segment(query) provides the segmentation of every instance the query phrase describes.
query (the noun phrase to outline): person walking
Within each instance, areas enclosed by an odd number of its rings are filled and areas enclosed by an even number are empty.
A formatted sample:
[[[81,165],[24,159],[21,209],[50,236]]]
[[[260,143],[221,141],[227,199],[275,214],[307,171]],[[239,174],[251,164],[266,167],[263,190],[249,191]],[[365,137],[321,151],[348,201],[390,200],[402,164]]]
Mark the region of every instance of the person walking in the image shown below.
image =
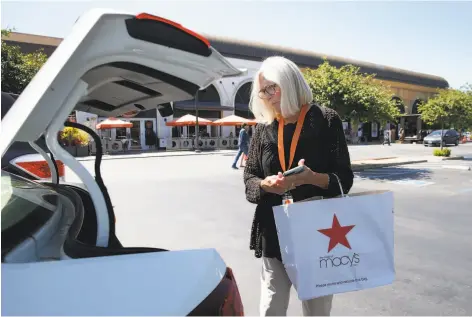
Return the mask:
[[[358,140],[358,144],[362,144],[363,142],[363,131],[362,127],[359,127],[358,130],[357,134]]]
[[[239,134],[239,149],[232,165],[233,170],[234,169],[238,169],[237,164],[240,157],[243,153],[247,156],[248,155],[249,145],[249,137],[248,132],[249,126],[245,123],[244,123]]]
[[[272,207],[282,205],[282,198],[289,196],[294,202],[317,196],[332,197],[340,195],[340,183],[344,193],[348,193],[353,183],[354,176],[351,168],[350,157],[343,129],[342,121],[336,111],[313,103],[312,91],[296,64],[283,57],[270,57],[263,62],[259,70],[255,75],[252,88],[250,106],[253,113],[260,122],[256,127],[251,143],[244,173],[246,199],[252,203],[257,204],[253,220],[250,238],[250,249],[255,251],[255,258],[262,258],[260,316],[286,315],[289,302],[291,283],[282,261],[277,232]],[[330,315],[333,295],[301,301],[304,316],[323,315]],[[281,172],[291,169],[298,164],[305,167],[300,174],[284,177]]]
[[[382,145],[388,144],[390,147],[391,145],[390,130],[389,129],[385,129],[383,133],[383,141]]]

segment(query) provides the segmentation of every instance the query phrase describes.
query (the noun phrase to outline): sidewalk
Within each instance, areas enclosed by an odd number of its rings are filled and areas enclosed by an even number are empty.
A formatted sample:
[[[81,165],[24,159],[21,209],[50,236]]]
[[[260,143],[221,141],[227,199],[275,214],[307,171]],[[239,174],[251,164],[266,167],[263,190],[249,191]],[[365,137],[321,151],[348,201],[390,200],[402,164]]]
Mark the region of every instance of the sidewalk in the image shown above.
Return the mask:
[[[355,160],[351,162],[353,171],[360,171],[369,169],[419,163],[432,162],[438,162],[446,160],[458,160],[467,159],[462,156],[458,156],[446,158],[442,157],[435,157],[431,155],[429,156],[407,156],[385,157],[371,159]],[[171,157],[205,155],[220,155],[231,156],[236,154],[237,150],[212,150],[208,151],[203,151],[199,153],[192,151],[178,151],[156,152],[151,152],[132,154],[110,155],[104,155],[102,159],[103,160],[136,159],[136,158]],[[78,161],[91,161],[95,160],[95,156],[77,158]]]
[[[357,160],[351,162],[352,170],[355,172],[362,171],[367,169],[371,169],[385,167],[390,167],[394,166],[410,164],[423,163],[428,162],[428,158],[422,157],[388,157],[384,158],[379,158],[363,160]]]

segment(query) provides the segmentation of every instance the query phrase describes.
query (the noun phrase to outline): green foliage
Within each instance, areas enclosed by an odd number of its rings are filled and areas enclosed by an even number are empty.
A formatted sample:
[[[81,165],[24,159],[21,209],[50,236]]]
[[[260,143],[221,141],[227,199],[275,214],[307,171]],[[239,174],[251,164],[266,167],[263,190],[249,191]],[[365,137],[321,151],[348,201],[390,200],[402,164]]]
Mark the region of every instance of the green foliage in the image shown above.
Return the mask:
[[[431,98],[425,103],[419,106],[419,112],[424,121],[431,124],[435,123],[448,124],[458,130],[472,126],[472,91],[465,89],[466,90],[444,89],[439,90],[437,95]]]
[[[85,132],[76,128],[69,127],[65,127],[60,133],[59,139],[62,144],[66,146],[85,146],[89,144],[89,135]]]
[[[469,96],[468,102],[469,106],[469,114],[468,116],[464,116],[462,122],[460,122],[461,126],[461,128],[464,128],[464,130],[472,130],[472,84],[468,83],[467,83],[460,89],[468,96]]]
[[[18,94],[20,94],[46,61],[48,56],[41,50],[31,53],[26,54],[21,52],[20,47],[7,44],[6,42],[2,40],[1,47],[1,90],[7,92]],[[11,30],[2,30],[2,36],[9,36]]]
[[[360,68],[352,65],[346,65],[339,68],[331,65],[326,61],[316,69],[304,69],[303,72],[306,79],[312,90],[315,101],[322,105],[335,109],[343,119],[349,117],[357,121],[391,121],[400,115],[395,103],[392,99],[392,93],[388,87],[376,80],[374,75],[364,74],[360,72]]]
[[[451,155],[451,150],[448,148],[443,148],[441,149],[436,149],[433,151],[433,155],[435,156],[448,157]]]
[[[472,84],[468,83],[464,84],[461,88],[461,91],[465,92],[467,94],[472,96]]]

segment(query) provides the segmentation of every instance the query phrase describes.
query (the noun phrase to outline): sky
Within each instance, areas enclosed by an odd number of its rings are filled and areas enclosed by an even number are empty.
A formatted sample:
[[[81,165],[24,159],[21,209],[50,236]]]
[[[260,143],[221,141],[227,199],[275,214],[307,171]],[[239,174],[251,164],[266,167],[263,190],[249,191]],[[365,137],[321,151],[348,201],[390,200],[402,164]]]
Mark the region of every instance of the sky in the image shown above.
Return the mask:
[[[13,28],[18,32],[65,38],[78,17],[90,8],[108,8],[136,13],[146,12],[173,20],[196,32],[282,46],[349,58],[440,76],[446,79],[451,87],[458,88],[468,82],[472,84],[472,1],[453,2],[417,1],[348,2],[328,1],[324,2],[306,1],[174,1],[9,1],[1,0],[1,28]]]

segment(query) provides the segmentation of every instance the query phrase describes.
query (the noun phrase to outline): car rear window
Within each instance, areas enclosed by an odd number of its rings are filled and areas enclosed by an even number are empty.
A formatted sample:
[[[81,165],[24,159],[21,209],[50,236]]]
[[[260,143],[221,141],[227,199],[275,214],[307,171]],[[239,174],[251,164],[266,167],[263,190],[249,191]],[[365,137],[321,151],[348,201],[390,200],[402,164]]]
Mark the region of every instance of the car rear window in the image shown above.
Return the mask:
[[[57,208],[58,204],[58,197],[56,192],[47,187],[27,180],[12,174],[2,171],[1,176],[1,228],[2,250],[2,261],[6,254],[25,240],[36,233],[51,217]]]

